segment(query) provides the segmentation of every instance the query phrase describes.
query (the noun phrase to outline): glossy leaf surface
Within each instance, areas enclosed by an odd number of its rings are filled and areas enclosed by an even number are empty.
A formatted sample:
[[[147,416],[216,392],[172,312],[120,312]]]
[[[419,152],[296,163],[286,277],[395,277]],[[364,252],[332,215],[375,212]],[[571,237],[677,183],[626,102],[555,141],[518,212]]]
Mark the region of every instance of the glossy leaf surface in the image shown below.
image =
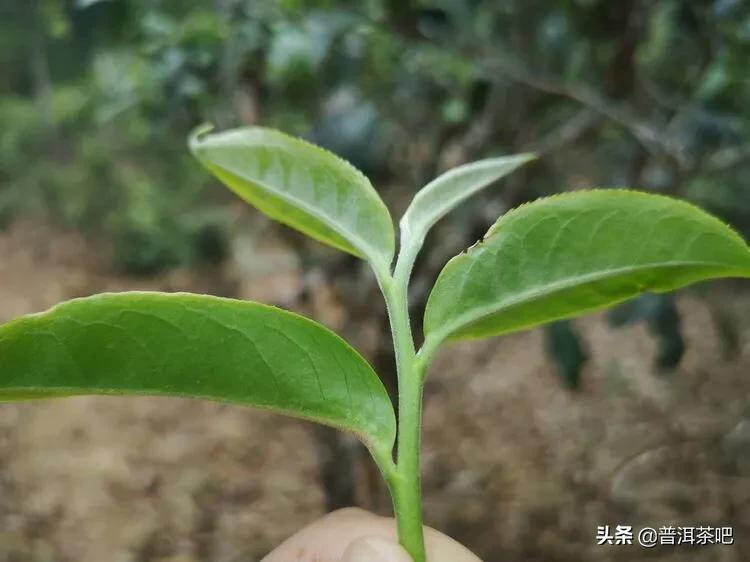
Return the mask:
[[[43,313],[21,317],[0,327],[0,401],[88,394],[168,395],[217,400],[263,408],[335,426],[358,434],[367,444],[380,450],[390,450],[395,436],[395,418],[389,396],[368,363],[333,332],[306,318],[263,304],[200,295],[151,293],[124,293],[99,295],[65,302]]]
[[[401,235],[403,240],[423,239],[432,226],[455,207],[479,191],[535,158],[535,154],[526,153],[510,156],[486,159],[463,165],[450,170],[429,183],[418,192],[404,214],[400,222]]]
[[[322,242],[370,261],[378,267],[387,268],[392,260],[395,245],[393,226],[389,212],[367,178],[349,163],[321,148],[275,130],[257,127],[244,128],[213,134],[205,134],[209,128],[197,129],[190,139],[190,148],[201,163],[235,193],[267,215]]]
[[[646,291],[664,292],[706,279],[722,277],[750,277],[750,250],[742,238],[716,218],[685,202],[661,196],[625,190],[592,190],[553,196],[524,205],[504,215],[490,229],[483,240],[449,262],[442,271],[429,298],[425,315],[426,346],[434,346],[446,338],[477,338],[512,332],[609,306]]]

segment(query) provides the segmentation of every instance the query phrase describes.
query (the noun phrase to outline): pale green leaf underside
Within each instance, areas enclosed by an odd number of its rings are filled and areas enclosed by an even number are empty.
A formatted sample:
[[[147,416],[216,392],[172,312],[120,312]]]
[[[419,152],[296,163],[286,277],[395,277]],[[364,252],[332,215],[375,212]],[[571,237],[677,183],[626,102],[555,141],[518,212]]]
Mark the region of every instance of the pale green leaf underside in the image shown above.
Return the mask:
[[[535,154],[526,153],[516,155],[486,159],[463,165],[450,170],[429,183],[418,192],[404,214],[400,222],[402,240],[423,239],[431,227],[446,214],[458,205],[476,193],[534,158]]]
[[[384,387],[367,362],[337,335],[309,319],[266,305],[202,295],[136,292],[100,295],[68,301],[43,313],[21,317],[0,327],[0,401],[89,394],[169,395],[216,400],[263,408],[353,431],[375,449],[389,451],[395,438],[395,415]]]
[[[549,197],[522,206],[501,217],[486,234],[484,240],[450,261],[441,272],[428,300],[424,324],[427,346],[434,346],[446,338],[472,338],[492,336],[519,330],[613,305],[645,291],[664,292],[706,279],[724,277],[750,277],[750,250],[742,238],[716,218],[685,202],[662,196],[625,190],[593,190]]]
[[[274,130],[257,127],[242,128],[214,134],[206,134],[206,127],[198,129],[190,138],[190,149],[204,166],[238,195],[270,217],[329,245],[365,259],[382,268],[387,268],[392,260],[395,244],[392,220],[386,207],[366,177],[347,162],[319,147]]]

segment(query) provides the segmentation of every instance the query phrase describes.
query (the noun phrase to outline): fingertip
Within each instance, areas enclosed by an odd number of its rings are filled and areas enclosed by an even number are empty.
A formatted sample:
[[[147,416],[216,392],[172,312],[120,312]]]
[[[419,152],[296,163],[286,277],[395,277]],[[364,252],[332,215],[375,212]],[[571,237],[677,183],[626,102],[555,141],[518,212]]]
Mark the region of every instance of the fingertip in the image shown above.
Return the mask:
[[[394,542],[380,537],[371,536],[360,538],[352,542],[346,550],[342,558],[342,562],[412,562],[410,556],[401,546]]]

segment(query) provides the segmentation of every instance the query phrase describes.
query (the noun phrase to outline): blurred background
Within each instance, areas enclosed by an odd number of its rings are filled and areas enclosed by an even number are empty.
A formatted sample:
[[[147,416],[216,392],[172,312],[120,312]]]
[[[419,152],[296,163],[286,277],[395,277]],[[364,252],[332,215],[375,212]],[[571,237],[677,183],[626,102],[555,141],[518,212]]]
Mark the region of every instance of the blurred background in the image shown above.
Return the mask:
[[[268,302],[311,315],[359,347],[391,386],[395,372],[386,321],[374,280],[363,263],[277,225],[239,201],[201,169],[185,148],[189,129],[206,120],[220,128],[259,123],[310,139],[345,157],[369,175],[396,217],[419,187],[450,166],[483,157],[535,150],[541,158],[458,209],[435,228],[416,267],[411,301],[417,329],[426,294],[445,260],[475,241],[509,207],[552,193],[595,186],[628,186],[691,199],[750,237],[750,4],[741,0],[558,0],[368,0],[357,4],[338,0],[5,0],[0,6],[0,321],[46,308],[61,300],[98,292],[136,289],[185,290]],[[664,297],[648,295],[613,311],[508,337],[453,346],[434,363],[425,394],[424,483],[426,522],[463,542],[487,561],[613,561],[638,560],[739,562],[750,559],[750,284],[723,280]],[[236,562],[258,560],[289,534],[333,508],[352,504],[389,515],[389,500],[369,457],[353,439],[307,423],[235,407],[187,400],[89,397],[0,406],[0,561]],[[597,525],[734,526],[735,546],[596,546]]]

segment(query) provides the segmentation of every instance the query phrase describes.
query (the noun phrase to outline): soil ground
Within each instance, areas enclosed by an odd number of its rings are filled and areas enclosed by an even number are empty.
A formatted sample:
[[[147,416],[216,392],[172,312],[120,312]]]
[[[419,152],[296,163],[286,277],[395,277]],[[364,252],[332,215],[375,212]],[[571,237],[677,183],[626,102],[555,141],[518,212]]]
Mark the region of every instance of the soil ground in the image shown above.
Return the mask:
[[[424,487],[426,522],[462,541],[488,561],[671,561],[740,562],[750,558],[750,295],[747,285],[721,282],[678,296],[688,350],[678,369],[666,375],[653,368],[657,345],[643,325],[614,330],[600,314],[577,322],[591,358],[584,370],[582,388],[574,393],[563,390],[543,349],[540,331],[451,346],[432,367],[425,398],[424,451]],[[321,482],[321,454],[312,424],[237,407],[177,399],[86,397],[0,405],[0,562],[233,562],[258,560],[277,543],[326,511],[326,494]],[[150,279],[123,278],[108,271],[108,258],[77,234],[60,231],[38,222],[18,222],[0,234],[0,321],[48,307],[61,300],[103,291],[138,289],[189,290],[256,298],[259,289],[267,300],[288,299],[298,285],[299,267],[280,247],[282,274],[259,271],[253,282],[234,280],[232,263],[215,272],[180,270]],[[637,546],[596,546],[597,525],[644,527],[718,525],[734,527],[735,544],[644,548]],[[739,335],[737,347],[729,351],[718,318],[730,321]],[[385,510],[382,488],[374,496],[360,493],[365,508]],[[335,318],[342,313],[333,301],[328,314]]]

